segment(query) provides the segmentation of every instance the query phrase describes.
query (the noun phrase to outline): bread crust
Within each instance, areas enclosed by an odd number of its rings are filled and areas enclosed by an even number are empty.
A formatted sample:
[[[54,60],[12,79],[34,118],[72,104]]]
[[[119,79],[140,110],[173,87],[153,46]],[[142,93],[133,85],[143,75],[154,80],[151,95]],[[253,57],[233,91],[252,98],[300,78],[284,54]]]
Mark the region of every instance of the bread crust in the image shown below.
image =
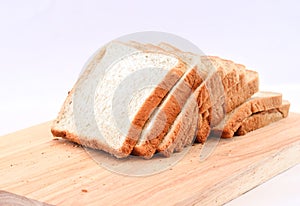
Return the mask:
[[[243,103],[253,95],[259,91],[259,78],[258,73],[250,70],[246,70],[246,82],[243,84],[238,84],[231,88],[226,92],[225,93],[225,102],[222,100],[218,102],[213,106],[211,108],[211,113],[212,113],[209,121],[211,126],[212,127],[213,127],[219,124],[225,116],[225,114],[229,113],[230,112]]]
[[[215,135],[219,135],[224,138],[231,138],[241,125],[244,120],[253,114],[259,112],[265,111],[271,109],[280,107],[282,103],[282,95],[278,93],[268,92],[260,92],[255,94],[255,96],[251,98],[231,112],[227,114],[226,115],[224,119],[220,124],[213,128],[212,133]]]
[[[253,114],[249,117],[244,120],[239,128],[235,133],[235,135],[244,135],[250,132],[258,129],[280,120],[287,117],[289,112],[290,104],[288,101],[283,101],[283,104],[278,108],[272,109],[265,111]]]
[[[199,115],[203,116],[202,117],[202,122],[198,122],[198,127],[196,135],[196,142],[200,143],[204,143],[207,139],[210,133],[211,129],[209,121],[209,110],[207,110],[207,111]]]
[[[118,158],[123,158],[127,156],[126,154],[130,153],[132,148],[131,149],[131,145],[135,143],[132,139],[128,139],[124,140],[126,141],[120,149],[116,150],[109,146],[101,143],[95,139],[88,138],[81,136],[76,135],[78,134],[71,133],[66,130],[58,130],[52,127],[51,131],[54,137],[61,137],[68,140],[89,148],[102,150],[105,151]]]
[[[174,88],[173,94],[168,94],[169,99],[165,102],[159,108],[157,115],[149,132],[145,134],[145,141],[138,142],[133,149],[132,154],[142,156],[147,159],[151,158],[155,152],[162,140],[168,132],[171,126],[174,122],[176,118],[181,111],[186,101],[194,90],[202,83],[203,79],[198,73],[197,70],[198,70],[197,66],[194,66],[184,78],[182,82],[179,83],[179,85],[175,85],[176,88]]]
[[[193,95],[192,94],[191,96],[188,100],[182,111],[177,117],[170,129],[162,141],[157,148],[157,152],[159,152],[163,155],[167,157],[169,157],[174,151],[175,150],[177,152],[181,151],[186,144],[185,142],[193,139],[195,135],[195,132],[197,127],[198,115],[194,115],[198,113],[198,110],[197,103]]]
[[[199,123],[198,130],[196,137],[196,142],[204,143],[207,139],[210,133],[212,127],[220,123],[224,117],[226,113],[226,108],[235,108],[243,98],[245,100],[253,94],[258,91],[258,78],[253,80],[253,87],[252,85],[252,81],[248,83],[247,87],[254,88],[250,90],[248,89],[241,90],[245,85],[247,73],[243,65],[236,65],[231,61],[213,57],[217,59],[213,61],[221,61],[226,62],[227,67],[231,67],[227,73],[217,72],[215,74],[215,78],[213,75],[211,82],[210,91],[206,88],[204,88],[205,91],[200,92],[202,104],[200,103],[199,115],[202,115],[202,123]],[[241,98],[237,97],[236,93],[244,92],[248,94],[243,94]],[[218,84],[219,80],[213,80],[218,77],[222,79],[222,85]],[[223,86],[224,90],[217,90]],[[209,93],[213,93],[218,95],[209,95]],[[207,113],[203,116],[203,112],[208,112],[208,116]],[[224,79],[230,79],[228,80],[223,80]]]

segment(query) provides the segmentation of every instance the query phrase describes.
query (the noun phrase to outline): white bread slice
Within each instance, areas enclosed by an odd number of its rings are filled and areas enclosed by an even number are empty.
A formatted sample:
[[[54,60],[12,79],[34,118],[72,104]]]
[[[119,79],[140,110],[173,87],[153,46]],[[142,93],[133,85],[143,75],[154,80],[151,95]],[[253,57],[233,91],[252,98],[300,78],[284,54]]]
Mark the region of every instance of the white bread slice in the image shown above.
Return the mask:
[[[200,55],[189,52],[184,52],[177,48],[176,47],[164,42],[162,42],[157,46],[167,52],[168,52],[177,56],[188,64],[190,68],[192,68],[196,65],[197,66],[197,70],[198,76],[202,77],[203,81],[214,71],[211,67],[206,67],[201,61],[201,57],[199,61],[199,59]]]
[[[200,72],[200,76],[205,76],[205,83],[204,81],[201,88],[198,92],[201,96],[200,100],[203,100],[198,103],[202,103],[208,99],[214,100],[212,99],[216,99],[224,94],[224,90],[220,83],[220,79],[224,79],[224,84],[228,84],[225,86],[230,86],[229,83],[225,79],[234,79],[234,83],[238,82],[238,78],[230,77],[236,75],[235,71],[231,72],[232,68],[225,70],[223,69],[221,59],[219,57],[203,56],[189,52],[184,52],[177,48],[169,44],[163,42],[158,45],[162,48],[168,51],[174,51],[180,57],[190,62],[194,62],[199,63],[199,57],[200,59],[200,64],[198,72]]]
[[[216,68],[217,72],[217,74],[222,81],[223,89],[221,94],[215,92],[215,90],[221,85],[212,85],[214,86],[212,91],[210,92],[218,94],[216,95],[211,95],[210,98],[206,99],[200,109],[200,113],[204,112],[210,108],[215,104],[224,102],[225,97],[228,92],[229,91],[234,87],[238,87],[238,85],[243,85],[245,84],[246,76],[246,70],[244,65],[234,63],[233,61],[223,59],[219,57],[213,56],[210,56],[206,57],[202,57],[202,61],[208,66],[212,65]]]
[[[111,42],[106,46],[105,53],[101,55],[97,54],[88,66],[86,70],[81,76],[69,94],[57,118],[53,123],[51,130],[54,136],[59,136],[89,147],[106,151],[119,158],[128,156],[136,143],[143,126],[155,107],[157,106],[168,92],[184,73],[186,69],[186,65],[181,61],[167,54],[154,52],[145,52],[118,42]],[[155,86],[154,88],[142,90],[130,103],[129,108],[129,121],[124,121],[116,128],[113,113],[112,103],[115,92],[126,77],[143,68],[159,68],[156,76],[150,76],[150,80]],[[128,84],[128,88],[121,88],[122,92],[137,86]],[[98,80],[102,77],[102,81]],[[120,127],[123,131],[119,131]]]
[[[202,113],[199,112],[199,107],[200,109],[205,99],[210,99],[211,93],[215,93],[212,95],[222,95],[223,93],[222,81],[221,81],[218,72],[213,72],[195,91],[190,98],[195,98],[198,106],[196,116],[198,116],[196,123],[197,132],[197,136],[207,136],[207,132],[209,135],[210,129],[209,121],[210,113],[208,110]],[[192,144],[194,140],[195,134],[194,130],[192,128],[192,135],[190,134],[183,137],[184,133],[182,131],[176,138],[173,133],[167,135],[164,139],[163,144],[159,146],[164,149],[158,148],[158,151],[163,151],[167,157],[171,151],[180,152],[186,146]],[[186,128],[185,124],[189,124],[189,121],[182,120],[181,118],[185,117],[187,112],[182,111],[185,112],[177,117],[179,118],[174,123],[173,128],[182,128],[180,127]],[[191,125],[193,125],[193,118],[190,119]],[[166,145],[167,142],[171,145]],[[166,147],[166,153],[164,150]]]
[[[204,105],[209,105],[211,108],[211,103],[216,100],[219,96],[224,95],[224,89],[222,85],[222,81],[219,76],[218,72],[212,72],[206,80],[198,87],[194,93],[195,98],[196,97],[198,105],[198,119],[196,136],[199,137],[206,136],[206,133],[210,131],[209,121],[207,120],[211,119],[210,116],[211,115],[209,110],[207,108],[205,111],[201,111]],[[175,147],[175,151],[181,151],[184,145],[185,144],[176,143],[179,145]]]
[[[220,124],[213,128],[212,133],[212,134],[217,135],[219,135],[224,138],[231,138],[241,125],[244,120],[250,116],[255,113],[264,111],[280,107],[282,103],[282,96],[280,93],[268,92],[264,92],[260,91],[254,95],[244,103],[235,109],[231,112],[227,114]]]
[[[225,113],[229,113],[230,112],[238,106],[242,104],[243,103],[255,93],[257,93],[259,89],[259,75],[256,71],[250,70],[246,70],[246,73],[245,84],[239,84],[230,89],[226,94],[225,101],[224,109],[225,107]]]
[[[222,68],[220,67],[216,69],[209,61],[205,60],[206,67],[211,71],[209,75],[206,79],[196,90],[193,95],[197,100],[198,107],[201,108],[203,103],[208,100],[213,99],[218,99],[219,96],[224,95],[223,84],[221,77],[225,78],[228,73],[224,72]],[[179,152],[186,146],[192,143],[194,139],[194,133],[191,135],[183,136],[185,132],[181,132],[177,134],[173,132],[176,131],[180,128],[186,128],[186,124],[190,122],[182,120],[188,112],[184,111],[182,115],[181,112],[172,126],[173,130],[169,131],[169,133],[165,136],[163,140],[157,149],[159,151],[168,157],[173,151]],[[209,121],[208,123],[209,116],[209,112],[205,111],[201,115],[198,110],[197,129],[197,133],[201,134],[204,132],[209,134],[210,130]],[[191,118],[191,122],[193,126],[193,119]],[[199,128],[206,129],[204,130],[199,130]]]
[[[144,128],[138,141],[133,150],[133,154],[141,156],[145,158],[151,158],[155,152],[160,143],[169,130],[171,125],[173,124],[177,116],[181,111],[184,105],[191,94],[204,80],[210,71],[209,68],[204,67],[195,60],[195,56],[199,60],[198,56],[185,55],[165,45],[163,49],[170,53],[176,54],[178,56],[185,62],[187,63],[189,69],[187,71],[183,76],[176,84],[168,94],[159,107],[150,118]]]
[[[177,143],[182,145],[181,151],[185,143],[182,143],[188,139],[185,137],[190,137],[190,142],[192,142],[197,126],[198,115],[195,115],[190,111],[194,109],[198,111],[198,107],[194,108],[192,104],[196,102],[195,98],[193,103],[190,99],[185,105],[180,113],[177,117],[174,123],[169,130],[168,134],[164,138],[160,145],[158,146],[157,151],[165,156],[169,157],[173,152]],[[199,56],[195,54],[187,52],[183,52],[177,48],[167,43],[163,42],[157,46],[150,44],[143,45],[151,49],[161,49],[172,54],[177,56],[185,61],[191,69],[189,74],[187,76],[193,75],[194,70],[193,66],[199,64]],[[207,68],[198,69],[197,72],[200,73],[201,79],[205,78],[211,73],[211,69]],[[139,42],[131,41],[130,43],[136,47],[141,47],[141,44]],[[186,119],[191,120],[191,124],[182,124],[183,122],[187,122]],[[177,137],[182,137],[180,142]],[[165,144],[166,148],[162,149],[161,148]],[[184,116],[184,120],[183,121],[182,116]],[[176,140],[176,143],[172,142]],[[192,97],[188,98],[192,99]]]
[[[259,91],[259,76],[257,72],[250,70],[246,70],[245,80],[244,82],[246,83],[240,83],[231,88],[226,92],[225,93],[225,102],[219,102],[215,103],[213,107],[211,109],[211,115],[213,118],[209,119],[211,127],[213,127],[217,125],[224,118],[225,114],[230,112],[243,103],[253,95]]]
[[[185,59],[192,59],[192,58],[196,59],[200,57],[200,62],[204,64],[204,67],[209,68],[209,75],[205,75],[212,77],[208,78],[205,85],[203,85],[203,90],[207,91],[201,91],[201,95],[205,97],[203,100],[207,101],[211,101],[211,103],[219,102],[223,99],[225,94],[233,87],[237,85],[244,85],[245,82],[246,70],[244,65],[234,63],[233,61],[220,58],[216,56],[200,56],[196,54],[189,52],[183,52],[177,48],[169,44],[165,43],[160,43],[159,46],[164,49],[168,51],[172,50],[177,52],[177,55]],[[201,112],[203,112],[213,105],[205,102],[208,107],[201,106]],[[221,86],[220,82],[220,78],[222,81],[223,88],[219,89]],[[209,95],[206,93],[211,93]]]
[[[200,86],[197,90],[198,94],[199,112],[199,116],[201,116],[202,122],[198,121],[198,128],[196,136],[196,140],[201,143],[205,142],[211,130],[210,125],[212,121],[215,124],[219,123],[225,115],[222,107],[225,101],[226,92],[235,85],[239,83],[241,77],[241,82],[244,82],[245,76],[245,72],[241,71],[243,69],[238,69],[234,63],[230,61],[224,60],[218,57],[212,57],[210,56],[206,58],[202,57],[204,63],[208,66],[212,65],[217,68],[215,72],[206,80],[206,84]]]
[[[236,85],[240,85],[244,84],[246,75],[245,66],[239,64],[235,64],[233,61],[223,59],[219,57],[209,56],[201,59],[209,65],[212,64],[217,68],[215,74],[215,78],[217,78],[217,81],[211,81],[215,79],[213,78],[208,79],[209,84],[208,85],[209,91],[207,90],[210,95],[207,94],[203,96],[206,92],[201,91],[199,94],[202,96],[201,105],[199,103],[199,116],[201,115],[202,122],[198,121],[198,128],[196,136],[196,142],[204,143],[209,135],[211,130],[211,125],[217,125],[224,118],[225,114],[223,108],[224,103],[225,105],[226,94],[230,89]]]
[[[195,135],[196,130],[198,121],[198,105],[195,96],[192,94],[187,101],[179,115],[177,117],[173,124],[171,125],[170,129],[157,148],[157,152],[167,157],[169,157],[174,151],[177,146],[177,151],[182,150],[184,145],[185,145],[189,144],[186,142],[192,142]]]
[[[253,114],[249,117],[244,120],[239,128],[235,133],[235,135],[243,135],[247,134],[247,133],[258,129],[280,120],[287,117],[289,112],[290,104],[288,101],[284,100],[279,108],[277,108]]]
[[[213,67],[215,67],[218,74],[222,80],[222,83],[225,91],[229,90],[231,87],[235,85],[240,83],[244,83],[245,75],[245,66],[238,64],[234,63],[233,61],[227,60],[224,59],[216,56],[203,56],[202,55],[201,60],[204,64],[208,65],[212,64]]]
[[[220,98],[218,102],[214,103],[213,106],[208,109],[206,109],[210,104],[205,103],[202,109],[204,108],[208,111],[210,115],[206,115],[206,117],[202,117],[204,123],[199,124],[198,131],[196,137],[197,142],[204,143],[207,139],[210,133],[211,128],[219,124],[225,116],[225,114],[231,111],[238,106],[244,102],[259,90],[259,78],[257,72],[251,70],[247,70],[243,67],[242,69],[245,69],[245,74],[241,73],[246,77],[242,77],[244,80],[225,91],[225,100]]]
[[[196,115],[188,117],[188,114],[192,115],[190,110],[193,111],[191,103],[196,99],[197,103],[200,107],[205,98],[207,99],[212,89],[210,84],[206,82],[208,78],[215,81],[210,81],[216,84],[220,83],[218,76],[216,74],[216,68],[206,62],[205,68],[207,68],[204,75],[206,78],[205,82],[203,82],[191,96],[187,102],[183,110],[177,117],[174,123],[171,128],[158,147],[157,150],[158,151],[166,156],[168,156],[175,151],[176,152],[180,152],[186,146],[191,144],[194,140],[195,134],[195,130],[198,126],[202,124],[202,115]],[[160,43],[159,46],[163,48],[171,50],[176,51],[178,55],[183,55],[188,58],[196,58],[201,60],[201,56],[188,52],[183,52],[175,47],[171,45],[164,43]],[[221,92],[217,93],[218,94],[223,93],[222,89]],[[198,111],[198,107],[195,109]]]
[[[181,152],[185,146],[190,146],[194,143],[195,137],[197,130],[198,126],[198,122],[202,120],[202,116],[197,115],[193,115],[195,116],[190,120],[191,122],[188,129],[187,129],[185,134],[183,134],[184,136],[183,141],[180,141],[180,139],[177,143],[174,149],[175,152]],[[196,108],[194,114],[197,114],[198,110],[198,108]],[[186,124],[190,121],[185,121],[184,124]]]

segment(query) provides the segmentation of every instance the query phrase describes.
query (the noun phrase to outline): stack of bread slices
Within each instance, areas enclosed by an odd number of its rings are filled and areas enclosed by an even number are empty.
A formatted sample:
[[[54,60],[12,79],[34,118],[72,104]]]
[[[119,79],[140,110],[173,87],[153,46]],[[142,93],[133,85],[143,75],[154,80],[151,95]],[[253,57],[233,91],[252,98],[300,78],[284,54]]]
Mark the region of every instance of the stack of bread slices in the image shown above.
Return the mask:
[[[157,154],[168,157],[175,152],[179,152],[195,142],[204,143],[211,134],[224,138],[230,138],[236,135],[242,135],[287,117],[290,105],[288,101],[283,101],[280,93],[259,91],[259,78],[258,73],[232,61],[213,56],[205,56],[183,51],[167,43],[161,43],[156,45],[133,42],[123,42],[113,41],[98,51],[91,60],[68,95],[51,129],[52,134],[57,137],[62,137],[87,147],[103,150],[119,158],[123,158],[132,154],[148,159]],[[152,67],[150,76],[142,73]],[[144,82],[151,83],[151,87],[147,86]],[[143,88],[136,92],[136,88]]]

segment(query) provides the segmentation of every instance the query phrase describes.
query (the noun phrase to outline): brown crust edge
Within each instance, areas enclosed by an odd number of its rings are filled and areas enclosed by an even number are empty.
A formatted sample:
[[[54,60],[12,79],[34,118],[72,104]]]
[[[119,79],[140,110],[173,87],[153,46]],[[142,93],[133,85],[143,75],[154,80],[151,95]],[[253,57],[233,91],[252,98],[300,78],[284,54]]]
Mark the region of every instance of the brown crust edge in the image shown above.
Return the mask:
[[[235,133],[235,135],[244,135],[250,132],[266,126],[272,123],[280,120],[287,117],[289,112],[290,104],[288,101],[283,101],[283,104],[278,108],[265,111],[254,114],[249,117],[245,119],[239,128]]]
[[[178,115],[180,113],[183,106],[182,103],[177,101],[176,95],[172,95],[169,100],[166,104],[166,106],[162,108],[161,112],[158,114],[173,114],[171,115],[167,115],[167,120],[164,126],[160,132],[153,138],[149,139],[141,144],[134,147],[133,152],[134,155],[142,156],[146,159],[148,159],[152,157],[156,150],[159,145],[169,130],[169,129]],[[191,72],[185,77],[183,85],[184,85],[191,91],[187,94],[184,95],[187,97],[184,97],[185,101],[189,98],[193,91],[203,82],[203,78],[198,74],[197,70],[197,66],[193,66],[195,67],[191,68]],[[156,124],[159,124],[159,121],[155,121]],[[152,128],[156,128],[155,126]]]

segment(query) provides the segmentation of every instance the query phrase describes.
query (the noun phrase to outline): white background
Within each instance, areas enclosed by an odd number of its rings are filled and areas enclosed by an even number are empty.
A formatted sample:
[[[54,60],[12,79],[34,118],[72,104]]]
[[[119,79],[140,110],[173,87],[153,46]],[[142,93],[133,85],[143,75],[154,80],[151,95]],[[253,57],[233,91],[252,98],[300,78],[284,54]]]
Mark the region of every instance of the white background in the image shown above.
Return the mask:
[[[216,55],[242,63],[260,73],[261,89],[281,92],[292,104],[291,111],[300,112],[300,90],[299,75],[300,63],[299,59],[300,39],[300,1],[285,1],[281,0],[265,1],[174,1],[155,0],[147,1],[119,1],[114,0],[98,1],[61,1],[39,0],[13,1],[0,1],[0,107],[0,136],[7,133],[55,118],[68,92],[72,87],[87,59],[101,46],[111,40],[126,34],[140,31],[153,30],[173,33],[189,40],[198,46],[205,54]],[[297,166],[237,199],[228,204],[230,205],[300,205],[300,166]]]

